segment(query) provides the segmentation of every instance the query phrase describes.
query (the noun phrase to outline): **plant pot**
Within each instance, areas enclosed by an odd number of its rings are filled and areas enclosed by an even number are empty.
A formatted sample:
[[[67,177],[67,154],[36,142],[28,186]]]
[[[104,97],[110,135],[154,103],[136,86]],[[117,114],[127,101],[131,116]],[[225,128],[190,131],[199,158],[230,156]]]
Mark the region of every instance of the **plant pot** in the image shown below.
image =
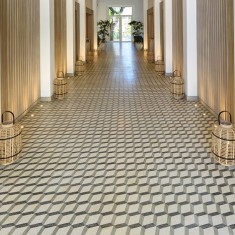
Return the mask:
[[[106,43],[102,42],[99,47],[101,51],[102,50],[106,50]]]
[[[135,48],[139,51],[140,49],[141,51],[143,47],[143,43],[141,42],[135,42]]]

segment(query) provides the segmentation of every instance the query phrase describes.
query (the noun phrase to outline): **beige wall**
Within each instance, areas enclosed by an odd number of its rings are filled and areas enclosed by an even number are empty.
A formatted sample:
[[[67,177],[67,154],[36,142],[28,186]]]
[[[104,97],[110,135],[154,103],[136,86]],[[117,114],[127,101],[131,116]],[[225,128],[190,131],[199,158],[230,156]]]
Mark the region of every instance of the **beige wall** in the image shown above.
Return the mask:
[[[2,76],[1,87],[2,111],[8,110],[14,112],[17,117],[22,114],[39,99],[40,95],[40,41],[39,8],[39,0],[10,0],[1,0],[1,4],[0,8],[2,12],[0,15],[1,47],[0,59],[1,65],[1,78]]]
[[[199,90],[199,97],[207,106],[216,113],[225,110],[230,110],[234,115],[234,90],[232,89],[234,86],[234,76],[233,78],[234,70],[233,65],[234,60],[233,37],[233,1],[231,0],[224,1],[218,0],[197,0],[198,20],[198,68]]]

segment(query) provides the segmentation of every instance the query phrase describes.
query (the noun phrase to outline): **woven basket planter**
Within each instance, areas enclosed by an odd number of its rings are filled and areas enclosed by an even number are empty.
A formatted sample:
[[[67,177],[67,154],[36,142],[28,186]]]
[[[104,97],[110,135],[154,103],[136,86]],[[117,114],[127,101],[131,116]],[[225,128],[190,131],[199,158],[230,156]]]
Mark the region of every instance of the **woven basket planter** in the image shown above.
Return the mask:
[[[58,73],[57,71],[57,78],[64,78],[64,72],[63,71],[59,71]]]
[[[67,95],[67,80],[64,76],[64,73],[63,72],[59,72],[57,73],[57,77],[54,81],[54,97],[57,99],[64,99]]]
[[[173,77],[170,82],[171,84],[171,93],[172,93],[174,98],[177,99],[183,99],[184,97],[184,82],[181,76],[181,73],[177,70],[176,69],[173,73]]]
[[[83,61],[81,56],[77,62],[76,61],[75,67],[75,71],[76,75],[81,75],[85,70],[84,62]]]
[[[8,165],[16,161],[20,156],[20,154],[22,150],[22,130],[20,125],[19,124],[15,124],[15,118],[13,113],[9,111],[7,111],[2,114],[2,124],[0,127],[0,165]],[[4,122],[4,117],[5,113],[12,116],[12,121],[8,122]]]
[[[161,57],[158,57],[155,65],[155,70],[158,74],[162,74],[161,75],[165,73],[165,64],[163,60],[162,61]]]
[[[147,56],[147,58],[148,62],[153,63],[154,63],[154,53],[150,51],[148,51]]]
[[[88,53],[87,51],[87,62],[89,63],[93,62],[94,59],[93,52],[89,51]]]
[[[218,121],[214,124],[212,132],[212,156],[215,160],[216,161],[222,165],[229,166],[231,166],[235,165],[235,130],[232,124],[232,118],[230,113],[226,111],[222,111],[218,116]],[[221,120],[221,114],[222,114],[225,113],[229,114],[230,120],[228,121]]]

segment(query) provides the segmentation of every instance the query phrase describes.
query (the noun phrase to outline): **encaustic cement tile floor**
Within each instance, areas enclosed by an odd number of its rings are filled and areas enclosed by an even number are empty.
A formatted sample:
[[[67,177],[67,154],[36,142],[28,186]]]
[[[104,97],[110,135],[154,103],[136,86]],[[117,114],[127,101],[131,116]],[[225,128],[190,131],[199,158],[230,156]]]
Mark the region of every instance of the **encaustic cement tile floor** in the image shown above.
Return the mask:
[[[24,234],[64,235],[66,234],[81,235],[235,235],[235,170],[215,163],[210,154],[211,127],[216,119],[199,103],[175,100],[170,93],[168,79],[157,75],[153,64],[149,64],[143,52],[136,52],[130,43],[108,45],[107,51],[99,53],[94,62],[87,65],[84,75],[68,79],[69,91],[67,99],[50,102],[36,105],[22,120],[23,130],[23,151],[21,159],[11,165],[0,168],[0,235],[19,235]]]

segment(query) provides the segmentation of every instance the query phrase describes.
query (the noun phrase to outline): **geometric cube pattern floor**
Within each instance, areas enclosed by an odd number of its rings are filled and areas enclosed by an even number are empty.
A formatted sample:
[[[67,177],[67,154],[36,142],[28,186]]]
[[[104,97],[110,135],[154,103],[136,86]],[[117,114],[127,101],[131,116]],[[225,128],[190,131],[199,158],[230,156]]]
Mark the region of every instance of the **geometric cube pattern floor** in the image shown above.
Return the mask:
[[[127,43],[109,45],[106,52],[99,53],[94,62],[87,65],[84,75],[68,79],[69,93],[66,100],[38,103],[22,120],[23,130],[23,151],[21,159],[9,166],[0,166],[0,235],[66,234],[81,235],[235,235],[235,169],[222,166],[214,162],[210,152],[211,128],[215,119],[204,106],[197,102],[189,102],[185,100],[174,100],[169,90],[169,79],[156,74],[153,64],[147,62],[145,52],[136,52],[131,44]]]

